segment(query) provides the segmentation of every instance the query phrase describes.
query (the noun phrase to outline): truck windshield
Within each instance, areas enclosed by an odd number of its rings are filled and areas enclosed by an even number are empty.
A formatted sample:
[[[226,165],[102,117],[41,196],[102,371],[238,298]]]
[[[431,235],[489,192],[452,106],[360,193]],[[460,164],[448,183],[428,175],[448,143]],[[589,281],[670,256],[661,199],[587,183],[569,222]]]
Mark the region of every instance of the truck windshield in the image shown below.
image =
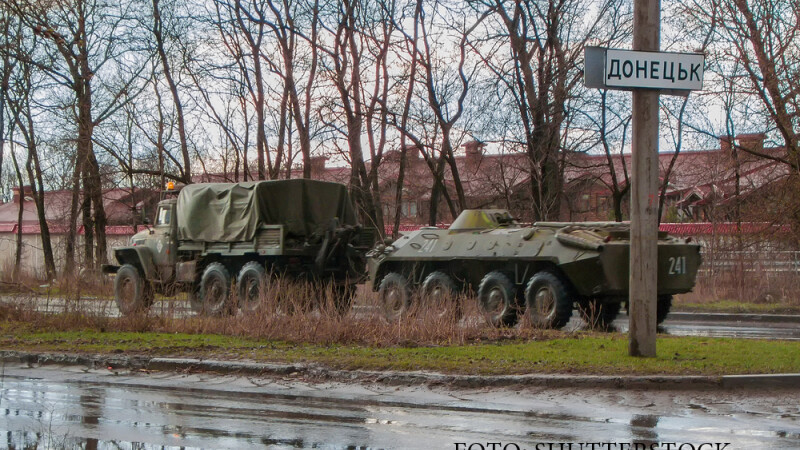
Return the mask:
[[[160,207],[157,214],[156,221],[155,225],[167,225],[170,223],[171,209],[167,207]]]

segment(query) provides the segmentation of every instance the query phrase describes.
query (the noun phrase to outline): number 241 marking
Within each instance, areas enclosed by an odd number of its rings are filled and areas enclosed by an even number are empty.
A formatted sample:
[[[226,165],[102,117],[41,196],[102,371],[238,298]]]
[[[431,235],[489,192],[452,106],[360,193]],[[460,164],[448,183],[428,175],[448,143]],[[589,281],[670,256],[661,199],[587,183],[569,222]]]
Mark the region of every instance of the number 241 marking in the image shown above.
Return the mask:
[[[669,275],[681,275],[686,274],[686,256],[682,256],[678,257],[669,257]]]

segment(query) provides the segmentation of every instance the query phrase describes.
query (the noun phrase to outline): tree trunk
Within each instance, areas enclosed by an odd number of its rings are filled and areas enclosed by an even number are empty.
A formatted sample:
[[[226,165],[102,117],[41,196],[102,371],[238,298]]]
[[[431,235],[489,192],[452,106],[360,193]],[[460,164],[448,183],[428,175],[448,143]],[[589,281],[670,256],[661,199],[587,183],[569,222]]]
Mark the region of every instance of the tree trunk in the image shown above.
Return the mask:
[[[15,247],[15,253],[14,266],[12,272],[12,281],[16,283],[19,279],[21,268],[22,244],[22,226],[25,195],[22,176],[15,153],[12,150],[11,154],[19,188],[19,203],[17,223],[17,233]]]
[[[184,166],[181,172],[183,176],[183,181],[186,185],[192,183],[191,163],[185,129],[185,124],[183,108],[178,91],[178,88],[174,80],[166,53],[163,40],[163,25],[160,12],[159,0],[152,0],[154,25],[153,28],[153,33],[156,40],[156,46],[162,66],[173,100],[176,110],[176,117],[181,150]]]

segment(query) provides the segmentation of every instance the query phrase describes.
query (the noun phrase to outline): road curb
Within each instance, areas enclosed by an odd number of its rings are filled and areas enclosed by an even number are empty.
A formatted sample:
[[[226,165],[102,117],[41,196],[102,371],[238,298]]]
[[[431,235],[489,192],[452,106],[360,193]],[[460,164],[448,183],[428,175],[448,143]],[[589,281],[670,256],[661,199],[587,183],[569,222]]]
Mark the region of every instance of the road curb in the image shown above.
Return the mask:
[[[690,322],[694,321],[701,322],[738,322],[783,323],[795,323],[800,324],[800,315],[776,314],[729,313],[690,312],[686,311],[678,312],[674,311],[667,316],[667,321],[673,320],[675,321]]]
[[[411,371],[407,372],[391,371],[337,370],[318,365],[302,364],[277,364],[240,361],[207,360],[187,358],[157,358],[117,355],[94,355],[59,353],[37,353],[13,351],[1,351],[0,359],[4,363],[16,363],[34,367],[50,365],[79,366],[95,369],[118,370],[122,369],[170,372],[211,372],[223,374],[286,377],[345,382],[369,382],[390,385],[421,385],[476,389],[481,388],[541,387],[562,388],[665,389],[670,390],[768,388],[800,388],[800,374],[770,374],[703,376],[613,376],[591,375],[541,374],[482,376],[474,375],[451,375],[433,372]]]

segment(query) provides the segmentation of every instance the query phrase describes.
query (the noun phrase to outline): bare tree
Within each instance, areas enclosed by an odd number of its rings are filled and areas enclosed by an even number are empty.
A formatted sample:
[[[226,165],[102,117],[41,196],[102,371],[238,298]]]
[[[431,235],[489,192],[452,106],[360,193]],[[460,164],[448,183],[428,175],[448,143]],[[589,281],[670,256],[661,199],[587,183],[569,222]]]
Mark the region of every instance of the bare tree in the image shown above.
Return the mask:
[[[372,169],[368,170],[362,140],[364,134],[373,131],[368,123],[365,129],[365,117],[374,115],[378,107],[386,104],[388,69],[386,59],[393,32],[392,18],[385,15],[393,10],[380,2],[376,4],[359,0],[345,0],[335,5],[336,9],[325,12],[321,17],[321,26],[326,32],[326,36],[320,39],[319,50],[325,55],[324,70],[338,95],[321,114],[322,120],[337,134],[344,136],[347,147],[345,154],[351,166],[349,183],[352,196],[366,222],[379,229],[383,228],[381,208],[378,207],[380,196],[376,179],[385,138],[380,139],[382,144],[369,148]],[[378,133],[385,133],[385,125],[378,126]],[[371,78],[367,75],[371,69],[376,75]],[[366,33],[372,29],[378,29],[379,33]],[[377,119],[378,124],[386,119]]]
[[[449,167],[458,201],[458,210],[451,212],[454,218],[463,209],[467,208],[466,198],[455,156],[453,138],[453,128],[465,112],[465,101],[469,92],[470,84],[478,69],[478,65],[473,65],[471,69],[466,69],[469,34],[488,16],[483,14],[471,25],[466,24],[466,14],[458,14],[454,11],[440,11],[449,15],[434,14],[426,24],[424,13],[420,18],[420,23],[422,47],[419,61],[424,71],[424,85],[426,89],[428,105],[434,116],[441,134],[441,158]],[[450,39],[457,38],[458,42],[455,73],[449,69],[450,65],[448,60],[434,55],[434,52],[451,52],[447,41],[440,41],[432,35],[430,29],[439,26],[445,34],[451,34]],[[444,23],[460,22],[445,28]],[[432,198],[432,205],[438,205],[438,199]],[[430,220],[435,224],[435,213]],[[432,45],[436,45],[436,50],[432,50]]]
[[[720,0],[716,4],[722,11],[721,30],[733,45],[747,77],[750,89],[762,102],[787,150],[786,162],[796,170],[800,170],[800,134],[798,126],[800,120],[800,45],[800,0],[761,0],[750,2],[743,0]]]
[[[293,140],[290,132],[288,138],[285,134],[290,125],[286,120],[287,113],[291,115],[299,143],[303,162],[303,178],[311,178],[311,150],[312,128],[311,117],[313,98],[318,71],[319,27],[320,4],[318,0],[308,3],[306,11],[301,11],[305,17],[303,21],[309,27],[303,31],[297,28],[297,2],[286,0],[280,2],[269,0],[268,5],[273,19],[266,21],[277,42],[282,67],[270,61],[274,72],[279,74],[283,82],[279,131],[280,129],[278,156],[282,155],[284,142]],[[298,79],[298,73],[305,65],[305,82],[302,86]]]
[[[111,14],[112,5],[89,0],[79,0],[52,4],[26,0],[2,0],[0,6],[9,9],[30,30],[41,39],[42,56],[17,54],[23,58],[32,57],[28,62],[35,65],[57,83],[73,93],[73,119],[76,126],[76,151],[74,179],[73,206],[77,204],[81,186],[85,194],[82,211],[86,242],[94,247],[94,251],[87,245],[86,261],[89,268],[106,260],[106,243],[105,228],[107,220],[103,200],[100,168],[93,145],[94,128],[114,114],[122,105],[120,94],[131,89],[145,66],[138,61],[127,67],[134,58],[120,58],[121,52],[131,50],[122,43],[123,35],[132,32],[125,9],[117,10],[117,14]],[[76,232],[77,207],[71,211],[65,270],[69,272],[74,268],[74,243]],[[103,105],[96,104],[96,91],[93,87],[98,81],[104,90]],[[107,70],[113,73],[109,78],[97,76]],[[96,247],[92,244],[96,237]]]
[[[44,186],[38,148],[38,141],[36,135],[30,96],[34,88],[32,80],[33,65],[24,62],[18,65],[18,73],[15,82],[15,95],[11,103],[11,107],[16,125],[24,139],[27,151],[27,157],[25,166],[31,188],[31,194],[36,206],[42,244],[43,257],[45,265],[45,273],[48,280],[52,280],[56,273],[51,237],[46,215],[44,196]],[[20,205],[22,205],[25,195],[22,183],[22,176],[15,156],[14,163],[20,185]]]
[[[156,50],[162,67],[162,72],[166,80],[171,94],[174,107],[175,108],[180,148],[183,164],[178,167],[181,173],[181,181],[187,184],[192,183],[192,171],[185,126],[184,108],[179,93],[178,86],[173,74],[173,69],[167,51],[167,47],[165,41],[165,22],[162,17],[162,9],[161,0],[152,0],[152,34],[155,41]],[[178,34],[173,30],[169,29],[171,35]],[[174,11],[174,6],[170,9]]]
[[[547,2],[488,0],[481,3],[484,10],[492,12],[498,19],[510,52],[510,60],[487,61],[517,109],[519,122],[525,135],[525,147],[529,160],[531,180],[530,186],[531,206],[534,220],[554,218],[559,214],[562,181],[561,154],[563,143],[563,128],[568,120],[567,102],[582,81],[577,65],[583,55],[583,47],[588,40],[597,38],[607,16],[615,11],[616,5],[613,0],[589,4],[571,0],[548,0]]]

